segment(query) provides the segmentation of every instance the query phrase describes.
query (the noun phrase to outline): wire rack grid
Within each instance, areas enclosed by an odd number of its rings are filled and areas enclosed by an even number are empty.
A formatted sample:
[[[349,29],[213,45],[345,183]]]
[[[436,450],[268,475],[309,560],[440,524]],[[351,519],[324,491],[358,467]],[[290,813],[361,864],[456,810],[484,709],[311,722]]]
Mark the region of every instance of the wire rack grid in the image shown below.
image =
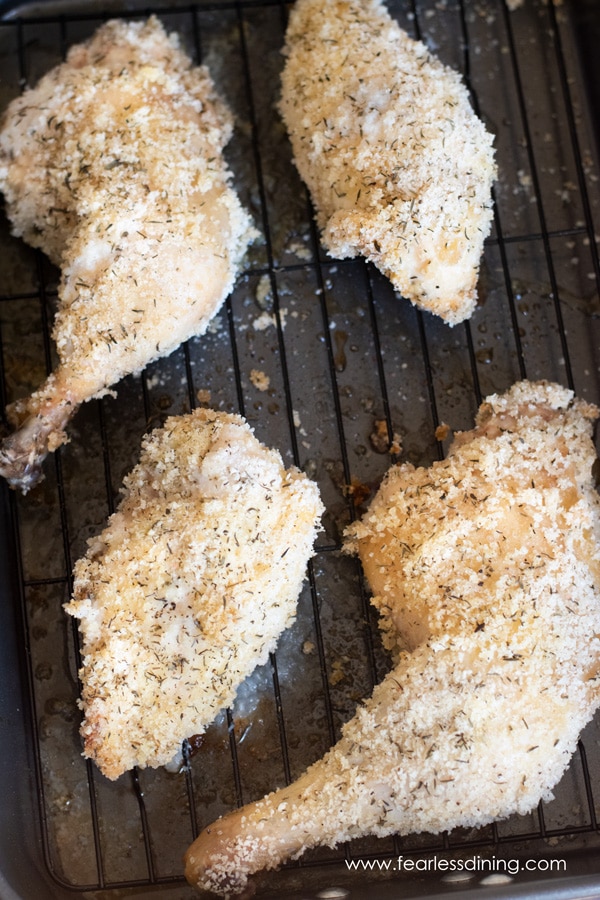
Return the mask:
[[[238,122],[228,153],[236,185],[260,232],[237,286],[207,334],[118,385],[117,397],[86,404],[73,424],[71,441],[47,463],[44,484],[26,497],[10,496],[19,607],[30,691],[30,716],[44,862],[55,883],[80,892],[136,890],[186,897],[180,856],[199,829],[227,810],[294,778],[324,752],[388,666],[358,564],[339,553],[342,529],[366,504],[400,447],[401,458],[423,465],[444,456],[448,439],[436,440],[436,427],[469,428],[482,397],[522,378],[558,380],[590,401],[600,402],[600,270],[595,224],[598,214],[597,161],[569,8],[532,0],[512,13],[503,0],[425,0],[387,4],[401,25],[464,75],[477,110],[496,136],[498,168],[493,232],[486,244],[480,283],[480,305],[470,322],[451,329],[396,296],[385,278],[362,260],[332,261],[320,247],[308,197],[293,167],[287,139],[276,109],[287,8],[282,2],[249,1],[118,9],[45,3],[23,7],[0,23],[1,105],[63,58],[68,46],[85,38],[110,15],[144,16],[153,11],[180,36],[195,60],[206,62]],[[122,476],[136,463],[141,436],[169,416],[201,404],[243,413],[263,440],[318,481],[327,512],[294,624],[270,659],[241,689],[238,699],[201,738],[189,736],[183,771],[136,771],[110,784],[80,755],[77,669],[80,664],[76,628],[61,611],[70,591],[72,565],[115,507]],[[585,867],[598,852],[599,758],[597,721],[589,726],[554,801],[533,813],[472,832],[357,842],[334,850],[317,850],[264,881],[264,895],[336,886],[353,891],[376,876],[349,872],[348,861],[455,854],[573,856]],[[2,406],[36,387],[54,362],[50,333],[58,274],[43,257],[13,239],[5,219],[0,226],[2,274],[0,306]],[[425,883],[403,879],[404,896],[426,895],[445,887],[439,879]]]

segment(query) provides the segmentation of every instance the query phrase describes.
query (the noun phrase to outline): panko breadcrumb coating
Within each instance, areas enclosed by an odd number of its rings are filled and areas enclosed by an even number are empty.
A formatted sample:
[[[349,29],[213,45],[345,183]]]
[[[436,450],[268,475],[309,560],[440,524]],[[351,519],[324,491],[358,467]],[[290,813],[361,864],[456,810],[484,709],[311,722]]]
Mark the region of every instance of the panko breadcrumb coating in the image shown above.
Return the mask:
[[[0,182],[14,234],[43,250],[62,271],[53,335],[59,358],[58,368],[30,398],[18,401],[8,411],[17,430],[0,448],[0,473],[25,492],[39,479],[42,458],[66,440],[65,426],[81,402],[103,394],[126,374],[138,372],[154,359],[170,354],[183,340],[202,333],[232,287],[252,232],[250,220],[229,184],[230,176],[221,153],[232,132],[232,116],[217,97],[207,68],[193,66],[174,35],[168,36],[156,17],[142,22],[109,21],[86,43],[71,47],[66,60],[8,106],[0,132]]]
[[[187,876],[193,884],[226,894],[242,889],[251,873],[275,866],[317,844],[332,845],[362,836],[444,831],[458,826],[475,827],[514,813],[527,813],[552,794],[575,749],[579,734],[600,704],[600,502],[591,476],[596,453],[590,434],[598,409],[574,398],[572,392],[554,384],[520,382],[505,394],[488,397],[478,412],[475,430],[457,435],[448,458],[424,469],[402,464],[391,469],[363,520],[349,528],[347,549],[360,555],[382,618],[387,644],[394,654],[395,666],[343,730],[341,740],[295,783],[224,817],[203,831],[187,853]]]
[[[220,710],[230,705],[241,682],[268,657],[283,630],[291,624],[323,509],[316,485],[297,469],[285,470],[279,453],[260,444],[242,417],[204,409],[172,419],[145,439],[140,461],[125,480],[123,501],[100,536],[90,541],[87,555],[75,565],[73,598],[65,610],[79,620],[83,661],[81,672],[84,751],[111,780],[135,766],[158,766],[170,762],[186,737],[202,733]]]
[[[334,258],[365,256],[389,277],[395,289],[418,306],[439,315],[451,326],[469,317],[475,309],[480,258],[491,223],[491,187],[496,175],[491,136],[473,112],[467,91],[458,74],[435,59],[421,42],[413,41],[390,16],[381,0],[297,0],[291,11],[286,38],[287,61],[282,76],[281,112],[290,136],[295,163],[312,196],[323,243]]]

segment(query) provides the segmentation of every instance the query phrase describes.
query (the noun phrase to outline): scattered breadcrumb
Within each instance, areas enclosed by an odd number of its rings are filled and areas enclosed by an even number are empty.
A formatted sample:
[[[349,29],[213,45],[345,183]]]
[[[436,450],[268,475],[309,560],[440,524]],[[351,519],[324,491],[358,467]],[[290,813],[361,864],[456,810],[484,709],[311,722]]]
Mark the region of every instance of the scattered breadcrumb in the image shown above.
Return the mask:
[[[272,299],[272,290],[270,278],[268,274],[264,274],[260,278],[257,285],[255,295],[257,304],[261,309],[266,310],[269,306]]]
[[[370,442],[374,450],[379,453],[388,453],[390,442],[387,423],[386,420],[375,420],[373,429],[370,435]]]
[[[521,8],[524,4],[525,0],[506,0],[507,7],[511,12]],[[553,0],[554,5],[557,7],[561,7],[563,4],[563,0]],[[543,0],[544,5],[547,5],[548,0]]]
[[[392,455],[400,455],[402,448],[402,437],[394,431],[392,438],[390,439],[388,427],[386,420],[375,420],[373,428],[369,438],[372,446],[375,451],[379,453],[389,453]]]
[[[352,497],[355,506],[358,507],[364,503],[372,493],[371,488],[357,477],[352,475],[350,484],[345,486],[344,487],[343,491],[346,496]]]
[[[202,388],[197,391],[196,398],[199,404],[203,406],[208,406],[211,402],[211,391],[208,389],[202,389]]]
[[[394,432],[392,440],[390,444],[389,451],[390,455],[399,456],[402,452],[403,447],[402,443],[402,439],[400,435]]]
[[[343,681],[346,676],[345,667],[347,660],[337,659],[333,661],[328,679],[330,686],[334,686]]]
[[[267,391],[270,385],[270,379],[268,375],[262,371],[257,369],[251,369],[249,377],[251,382],[256,389],[260,391]]]
[[[288,252],[293,253],[297,257],[306,261],[312,260],[312,254],[310,249],[307,244],[298,240],[290,243],[287,248]]]
[[[263,331],[270,327],[276,327],[276,316],[265,311],[254,319],[252,324],[255,331]]]

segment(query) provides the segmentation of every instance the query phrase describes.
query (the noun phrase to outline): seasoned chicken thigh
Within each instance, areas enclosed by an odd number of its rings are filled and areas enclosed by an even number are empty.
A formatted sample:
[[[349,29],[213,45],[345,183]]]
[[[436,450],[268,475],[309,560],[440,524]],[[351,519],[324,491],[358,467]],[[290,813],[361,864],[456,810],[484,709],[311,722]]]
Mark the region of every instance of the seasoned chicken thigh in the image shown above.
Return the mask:
[[[261,445],[241,416],[198,410],[189,415],[171,418],[145,440],[140,462],[126,479],[123,500],[101,535],[89,542],[88,554],[75,565],[73,600],[64,608],[79,620],[83,660],[81,671],[84,751],[111,780],[134,766],[159,766],[173,759],[185,738],[203,732],[219,711],[231,703],[242,680],[269,656],[283,630],[291,625],[322,512],[317,486],[296,469],[284,470],[280,454]]]
[[[62,269],[54,336],[59,359],[58,367],[31,397],[14,403],[8,414],[17,429],[0,448],[0,473],[25,492],[37,481],[44,456],[66,440],[65,427],[81,402],[103,394],[124,375],[141,371],[152,359],[169,354],[183,341],[202,332],[231,289],[252,232],[249,219],[232,188],[222,152],[232,132],[231,115],[217,97],[207,69],[193,66],[173,35],[167,36],[157,18],[142,22],[109,21],[87,43],[72,47],[66,60],[8,106],[0,134],[0,181],[14,233],[45,252]]]
[[[281,114],[287,126],[297,167],[312,196],[323,243],[334,258],[365,256],[389,277],[396,290],[422,308],[439,315],[451,325],[470,317],[475,307],[477,280],[483,244],[491,225],[491,187],[496,174],[491,136],[472,111],[467,91],[458,74],[436,60],[420,42],[413,41],[392,19],[380,0],[297,0],[291,11],[286,38],[287,61],[282,76]]]
[[[556,384],[521,382],[504,395],[489,397],[480,409],[475,430],[457,435],[448,458],[425,469],[402,464],[390,470],[364,519],[348,530],[348,549],[360,555],[382,617],[387,643],[396,658],[394,667],[345,726],[340,741],[296,782],[224,817],[203,831],[187,853],[187,877],[193,884],[226,894],[241,889],[250,875],[263,868],[271,868],[317,844],[333,845],[357,837],[478,826],[513,813],[526,813],[548,797],[568,764],[579,734],[600,704],[600,504],[590,471],[596,457],[590,429],[599,412]]]

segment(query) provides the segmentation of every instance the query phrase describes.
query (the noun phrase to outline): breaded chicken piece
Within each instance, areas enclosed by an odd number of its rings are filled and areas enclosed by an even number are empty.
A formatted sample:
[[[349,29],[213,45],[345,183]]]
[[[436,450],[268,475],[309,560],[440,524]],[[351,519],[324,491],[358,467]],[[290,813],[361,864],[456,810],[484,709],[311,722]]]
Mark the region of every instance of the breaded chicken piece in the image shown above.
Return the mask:
[[[0,448],[0,473],[25,492],[39,479],[42,458],[66,440],[65,426],[81,402],[101,395],[126,374],[139,372],[151,361],[172,352],[183,341],[202,332],[231,289],[252,232],[249,219],[232,188],[222,152],[232,132],[231,115],[216,95],[207,69],[193,66],[174,35],[167,36],[157,18],[142,22],[109,21],[87,43],[72,47],[65,63],[56,67],[7,107],[0,134],[0,182],[14,234],[43,250],[62,271],[54,332],[59,366],[31,397],[14,403],[8,415],[18,430]]]
[[[556,384],[519,382],[506,395],[489,397],[480,409],[475,430],[457,435],[448,458],[424,469],[402,464],[390,470],[364,519],[348,529],[348,551],[360,554],[396,665],[345,727],[339,742],[295,783],[224,817],[205,830],[187,852],[187,876],[192,883],[224,893],[241,889],[251,873],[277,865],[317,844],[333,845],[359,836],[436,832],[460,826],[476,827],[514,813],[527,813],[550,794],[571,759],[580,732],[600,704],[600,503],[591,475],[596,455],[590,432],[598,411]]]
[[[100,536],[90,541],[87,555],[75,564],[73,600],[64,609],[79,620],[83,660],[81,669],[84,755],[93,759],[108,778],[114,779],[133,766],[159,766],[173,759],[185,738],[203,732],[219,711],[232,703],[239,685],[274,649],[279,635],[294,620],[297,602],[323,509],[316,485],[297,469],[284,470],[280,454],[261,445],[241,416],[196,409],[192,414],[169,418],[164,426],[145,438],[140,461],[126,479],[121,504]]]
[[[312,196],[323,243],[334,258],[364,256],[389,277],[395,289],[419,307],[437,314],[452,326],[471,316],[476,304],[476,287],[483,244],[491,225],[491,187],[496,174],[491,136],[472,111],[467,91],[458,74],[435,59],[422,43],[412,40],[389,16],[381,0],[297,0],[291,12],[286,38],[287,61],[282,76],[281,112],[290,136],[295,163]]]

